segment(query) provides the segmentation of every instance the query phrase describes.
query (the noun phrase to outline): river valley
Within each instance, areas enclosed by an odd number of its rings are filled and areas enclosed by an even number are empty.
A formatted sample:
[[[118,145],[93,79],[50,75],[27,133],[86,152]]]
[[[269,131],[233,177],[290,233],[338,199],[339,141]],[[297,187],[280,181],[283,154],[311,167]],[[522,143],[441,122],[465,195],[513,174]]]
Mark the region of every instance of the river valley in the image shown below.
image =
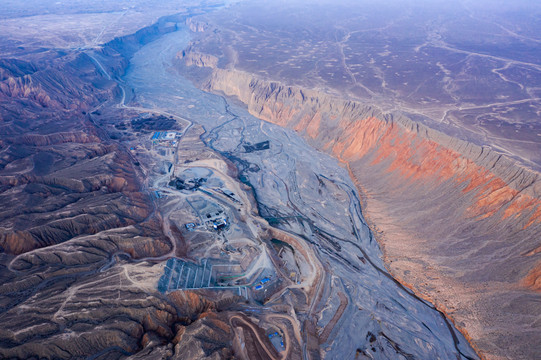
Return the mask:
[[[315,277],[298,288],[294,283],[281,289],[262,305],[249,305],[249,309],[239,311],[260,320],[281,314],[290,318],[290,329],[300,343],[293,347],[289,358],[317,358],[319,352],[311,337],[317,334],[316,328],[326,329],[319,332],[319,342],[323,344],[322,357],[331,359],[364,356],[368,358],[421,358],[426,359],[477,358],[468,343],[447,318],[429,303],[419,298],[391,277],[385,269],[380,248],[363,219],[357,191],[345,168],[334,159],[312,148],[294,132],[255,118],[233,100],[199,90],[173,68],[173,58],[189,44],[190,34],[184,25],[179,30],[162,36],[143,47],[133,55],[120,84],[133,91],[133,96],[127,107],[175,116],[187,120],[180,126],[193,128],[196,123],[204,129],[200,137],[208,147],[237,166],[239,179],[250,187],[257,202],[257,211],[249,216],[264,218],[269,223],[303,243],[304,251],[313,254],[304,257]],[[268,149],[247,152],[247,146],[268,141]],[[156,185],[157,174],[148,173],[148,186]],[[306,298],[307,307],[298,306],[300,289]],[[176,172],[182,169],[183,164],[175,163]]]

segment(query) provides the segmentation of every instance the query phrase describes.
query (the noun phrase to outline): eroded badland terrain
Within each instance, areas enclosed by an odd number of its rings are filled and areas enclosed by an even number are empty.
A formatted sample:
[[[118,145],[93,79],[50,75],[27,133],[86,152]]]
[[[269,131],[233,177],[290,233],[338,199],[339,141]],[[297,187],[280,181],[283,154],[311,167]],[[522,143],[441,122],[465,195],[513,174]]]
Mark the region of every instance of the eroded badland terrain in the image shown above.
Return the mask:
[[[489,13],[476,3],[377,5],[357,2],[207,1],[175,3],[138,0],[129,2],[44,1],[31,6],[8,0],[0,23],[0,123],[0,358],[179,359],[533,359],[541,357],[540,337],[541,245],[541,130],[539,92],[539,7],[505,4]]]

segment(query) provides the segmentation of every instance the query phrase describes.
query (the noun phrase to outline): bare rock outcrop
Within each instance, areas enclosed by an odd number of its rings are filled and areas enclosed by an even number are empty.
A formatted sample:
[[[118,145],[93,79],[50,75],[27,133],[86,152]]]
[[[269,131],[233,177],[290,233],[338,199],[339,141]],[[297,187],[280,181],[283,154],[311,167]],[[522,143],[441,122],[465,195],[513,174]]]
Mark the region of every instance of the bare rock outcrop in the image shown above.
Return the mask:
[[[204,32],[209,29],[210,26],[208,22],[196,18],[190,17],[191,18],[187,19],[186,24],[191,31],[194,32]]]
[[[187,66],[207,67],[211,68],[215,68],[218,63],[218,58],[214,56],[191,51],[185,50],[178,53],[175,60],[183,60]]]

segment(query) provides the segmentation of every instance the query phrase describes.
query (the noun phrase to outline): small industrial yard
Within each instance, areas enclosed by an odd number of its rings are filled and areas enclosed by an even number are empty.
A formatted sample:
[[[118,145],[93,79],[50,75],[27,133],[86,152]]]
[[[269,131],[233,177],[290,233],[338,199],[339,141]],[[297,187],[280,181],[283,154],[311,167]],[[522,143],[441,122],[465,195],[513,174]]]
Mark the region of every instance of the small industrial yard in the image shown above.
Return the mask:
[[[163,273],[156,286],[160,292],[166,293],[178,290],[203,290],[233,293],[257,304],[262,304],[287,289],[287,285],[300,284],[302,279],[309,279],[311,269],[304,257],[286,242],[273,238],[267,229],[268,223],[254,213],[253,200],[247,192],[247,187],[229,174],[230,163],[212,151],[192,159],[193,154],[178,150],[184,147],[195,148],[187,143],[201,140],[192,135],[198,131],[198,126],[189,129],[184,138],[168,131],[155,132],[150,139],[152,143],[150,151],[163,165],[156,164],[163,174],[153,184],[153,190],[159,194],[156,198],[170,227],[176,228],[189,247],[188,258],[173,257],[163,264]],[[263,144],[247,152],[269,149],[268,141]],[[170,154],[160,151],[165,145],[171,148]],[[281,344],[277,337],[272,341]]]

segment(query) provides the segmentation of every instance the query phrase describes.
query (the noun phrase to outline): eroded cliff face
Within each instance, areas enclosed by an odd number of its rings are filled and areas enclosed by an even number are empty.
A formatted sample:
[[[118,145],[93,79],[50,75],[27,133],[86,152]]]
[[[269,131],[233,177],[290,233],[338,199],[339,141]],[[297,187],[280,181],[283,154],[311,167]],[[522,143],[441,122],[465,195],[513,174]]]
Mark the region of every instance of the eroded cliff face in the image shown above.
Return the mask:
[[[532,311],[539,297],[540,271],[539,240],[541,236],[541,183],[539,174],[486,147],[481,147],[436,131],[402,116],[383,114],[376,108],[353,101],[342,100],[317,91],[302,89],[256,78],[250,74],[235,70],[225,70],[213,66],[213,74],[199,85],[205,89],[236,97],[246,104],[252,114],[265,120],[298,131],[313,146],[338,158],[346,165],[363,196],[364,211],[384,250],[387,265],[395,277],[431,300],[449,315],[470,338],[481,354],[490,358],[521,357],[538,353],[541,349],[528,340],[535,335],[539,311]],[[200,66],[204,62],[192,60],[187,64]]]
[[[440,185],[451,180],[466,195],[472,195],[472,202],[456,217],[482,219],[494,216],[500,221],[512,218],[511,226],[525,229],[541,222],[541,182],[538,173],[521,166],[512,160],[493,151],[452,137],[400,116],[384,115],[376,109],[356,102],[337,99],[318,92],[291,87],[252,78],[248,74],[225,70],[215,70],[211,79],[207,84],[207,89],[235,96],[247,104],[251,113],[271,122],[290,128],[302,133],[317,147],[350,164],[362,161],[373,167],[380,167],[383,172],[410,182],[430,181],[433,185]]]
[[[212,55],[209,55],[197,52],[193,52],[188,49],[185,51],[183,51],[177,54],[176,60],[183,60],[187,66],[191,66],[206,67],[215,68],[218,63],[218,58]]]

